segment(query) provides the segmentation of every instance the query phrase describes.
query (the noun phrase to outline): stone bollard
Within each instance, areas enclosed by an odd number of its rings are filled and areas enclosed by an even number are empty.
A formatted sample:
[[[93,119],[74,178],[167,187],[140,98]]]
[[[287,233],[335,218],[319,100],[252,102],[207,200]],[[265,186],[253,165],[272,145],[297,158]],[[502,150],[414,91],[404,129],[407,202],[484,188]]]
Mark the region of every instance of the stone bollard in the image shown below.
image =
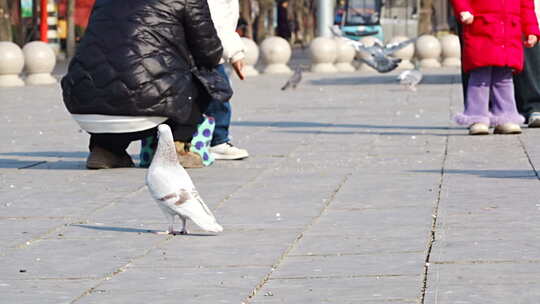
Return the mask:
[[[25,61],[25,65],[28,76],[26,79],[26,85],[45,85],[57,83],[57,79],[50,75],[56,65],[56,56],[52,47],[46,43],[39,41],[28,42],[23,48],[23,50]]]
[[[331,38],[325,37],[316,37],[311,43],[309,47],[310,56],[312,64],[311,67],[311,72],[320,73],[333,73],[337,72],[337,70],[333,63],[336,59],[337,55],[337,49],[335,40]]]
[[[414,66],[411,60],[414,56],[415,49],[414,44],[415,43],[411,43],[405,47],[404,48],[394,52],[391,56],[393,57],[402,59],[397,68],[398,69],[414,69]],[[389,43],[399,43],[405,41],[410,39],[404,36],[394,36],[390,41]]]
[[[335,38],[336,45],[337,49],[337,57],[334,65],[339,72],[353,72],[356,70],[352,64],[351,64],[354,59],[356,52],[354,48],[349,43],[344,40],[339,38]]]
[[[290,45],[285,39],[276,36],[272,36],[265,39],[261,44],[260,48],[264,62],[265,62],[266,66],[263,71],[263,73],[272,74],[289,74],[293,72],[287,65],[292,53]]]
[[[0,41],[0,87],[13,87],[24,86],[24,82],[19,75],[22,71],[24,67],[24,56],[22,51],[17,44],[11,42],[5,41]]]
[[[452,34],[448,34],[440,38],[442,49],[442,56],[443,58],[442,65],[446,67],[461,67],[461,48],[459,38],[457,35]]]
[[[378,38],[371,36],[367,36],[360,39],[361,43],[367,47],[372,46],[377,42],[382,43]],[[359,71],[364,71],[377,72],[376,70],[366,64],[362,62],[359,67]],[[369,56],[371,56],[363,52],[360,52],[360,57],[364,58]]]
[[[422,35],[416,42],[415,44],[417,56],[419,57],[420,63],[420,67],[425,68],[438,68],[442,66],[438,60],[441,54],[441,44],[437,38],[431,35]]]
[[[256,43],[252,40],[248,38],[242,36],[242,40],[244,44],[245,48],[245,60],[244,73],[246,77],[255,76],[259,75],[259,73],[254,67],[257,62],[259,55],[259,49]]]

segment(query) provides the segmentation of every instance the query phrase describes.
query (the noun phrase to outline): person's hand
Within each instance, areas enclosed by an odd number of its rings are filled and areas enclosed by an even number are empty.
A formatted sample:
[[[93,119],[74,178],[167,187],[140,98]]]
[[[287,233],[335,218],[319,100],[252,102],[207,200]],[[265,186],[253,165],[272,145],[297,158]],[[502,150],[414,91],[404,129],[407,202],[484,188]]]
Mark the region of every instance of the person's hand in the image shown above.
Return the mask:
[[[240,79],[243,80],[245,79],[245,75],[243,71],[243,69],[245,65],[244,59],[241,59],[231,63],[232,66],[235,72]]]
[[[460,13],[460,18],[462,23],[465,24],[469,25],[473,23],[474,19],[474,17],[470,12],[466,11]]]
[[[538,41],[538,37],[535,35],[528,35],[527,39],[524,43],[524,45],[528,48],[534,47]]]

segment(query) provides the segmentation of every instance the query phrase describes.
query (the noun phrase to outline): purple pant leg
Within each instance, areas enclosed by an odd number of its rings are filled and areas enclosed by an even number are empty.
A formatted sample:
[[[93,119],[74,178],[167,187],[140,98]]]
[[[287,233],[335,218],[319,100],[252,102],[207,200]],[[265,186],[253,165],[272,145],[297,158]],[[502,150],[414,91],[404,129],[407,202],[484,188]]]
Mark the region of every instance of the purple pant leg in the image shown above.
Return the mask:
[[[490,108],[491,112],[491,125],[501,125],[505,123],[511,123],[520,124],[524,122],[524,118],[519,114],[517,110],[514,92],[514,86],[512,76],[512,71],[510,68],[500,67],[494,67],[492,73],[492,81],[491,88],[492,96]]]
[[[472,70],[470,73],[465,104],[465,112],[456,115],[455,119],[458,124],[470,126],[475,123],[483,123],[489,126],[491,114],[489,110],[490,90],[492,79],[492,67],[483,67]]]

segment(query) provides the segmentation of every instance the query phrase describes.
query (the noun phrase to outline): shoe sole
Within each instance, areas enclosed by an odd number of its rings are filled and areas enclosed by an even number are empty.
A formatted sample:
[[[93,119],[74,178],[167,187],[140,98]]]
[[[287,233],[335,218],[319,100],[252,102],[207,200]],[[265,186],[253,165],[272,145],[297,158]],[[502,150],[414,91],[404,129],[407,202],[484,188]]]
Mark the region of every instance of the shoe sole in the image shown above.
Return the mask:
[[[227,155],[212,153],[212,157],[213,156],[215,160],[241,160],[249,157],[249,155],[243,155],[239,156]]]
[[[501,130],[494,130],[494,134],[504,135],[521,134],[522,132],[522,130],[503,131]]]
[[[110,169],[123,168],[132,168],[136,166],[132,165],[126,165],[112,166],[101,164],[86,164],[86,168],[90,170]]]
[[[489,131],[476,131],[474,132],[469,132],[469,135],[477,136],[480,135],[489,135]]]

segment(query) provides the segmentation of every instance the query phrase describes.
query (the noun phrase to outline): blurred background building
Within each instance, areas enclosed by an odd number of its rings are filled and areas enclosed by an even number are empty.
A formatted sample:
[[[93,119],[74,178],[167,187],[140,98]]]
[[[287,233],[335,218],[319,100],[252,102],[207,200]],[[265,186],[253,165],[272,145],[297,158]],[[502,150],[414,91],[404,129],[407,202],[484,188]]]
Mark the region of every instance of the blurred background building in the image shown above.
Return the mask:
[[[305,46],[317,35],[317,19],[319,7],[331,1],[332,13],[335,17],[334,23],[342,25],[352,24],[361,35],[368,34],[377,30],[384,40],[388,40],[397,35],[412,37],[425,33],[434,33],[454,30],[455,25],[448,2],[444,0],[240,0],[240,20],[238,24],[238,31],[241,35],[260,42],[269,36],[278,35],[288,40],[292,45]],[[46,39],[58,53],[64,53],[69,46],[67,42],[71,39],[76,43],[83,34],[95,0],[0,0],[0,41],[13,41],[22,46],[28,41],[44,39],[43,27],[40,31],[41,18],[41,7],[43,2],[47,3],[47,20]],[[70,38],[69,20],[73,20],[73,33]],[[72,13],[69,8],[70,3],[73,8]]]

